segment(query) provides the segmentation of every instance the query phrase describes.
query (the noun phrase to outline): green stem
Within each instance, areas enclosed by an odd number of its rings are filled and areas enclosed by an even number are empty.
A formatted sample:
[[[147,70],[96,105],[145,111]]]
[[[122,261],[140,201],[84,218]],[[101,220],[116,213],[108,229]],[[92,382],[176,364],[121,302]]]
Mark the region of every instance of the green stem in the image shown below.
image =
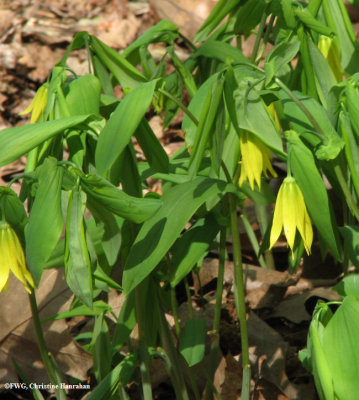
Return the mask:
[[[262,204],[255,204],[255,209],[262,237],[264,237],[266,231],[268,226],[268,219],[266,206]],[[275,269],[275,265],[273,255],[271,251],[267,249],[264,253],[265,261],[267,268],[271,269]]]
[[[243,272],[242,257],[238,225],[237,210],[236,197],[233,193],[228,193],[232,238],[234,265],[234,293],[237,317],[240,324],[242,355],[242,366],[243,370],[241,400],[249,400],[250,394],[250,387],[251,373],[249,359],[249,354],[248,335],[246,315],[245,296],[245,290]],[[221,163],[224,172],[229,183],[232,182],[231,178],[224,162]],[[239,165],[235,171],[234,182],[237,182],[240,171]]]
[[[58,375],[53,365],[54,361],[51,361],[46,345],[41,324],[36,298],[34,291],[32,291],[29,297],[32,315],[33,323],[36,335],[41,356],[43,362],[48,375],[52,384],[57,386],[56,393],[56,400],[66,400],[67,398],[65,390],[60,388],[63,381]]]
[[[359,220],[359,209],[356,204],[356,203],[346,182],[339,164],[336,161],[334,164],[334,170],[336,177],[345,197],[347,203],[351,211],[357,220],[358,222]]]
[[[241,219],[245,230],[249,240],[256,255],[258,255],[260,247],[257,238],[249,221],[246,213],[244,209],[242,209]],[[268,268],[268,267],[265,260],[263,256],[262,255],[258,257],[258,261],[261,267],[264,268]]]
[[[326,137],[322,129],[314,117],[307,108],[298,98],[281,80],[275,77],[275,81],[278,85],[295,103],[301,110],[319,133],[320,133],[322,137]]]
[[[223,292],[224,272],[225,265],[226,245],[226,227],[222,227],[220,231],[219,259],[217,280],[216,301],[215,312],[213,324],[213,329],[212,333],[213,337],[210,350],[209,361],[209,367],[208,376],[205,394],[205,400],[211,400],[213,392],[211,382],[212,384],[217,364],[217,359],[220,349],[219,344],[220,338],[219,333],[221,312],[222,308],[222,298]]]
[[[152,390],[150,374],[150,358],[146,342],[146,329],[144,325],[144,322],[142,306],[141,285],[139,285],[135,288],[136,308],[136,314],[138,326],[139,336],[139,344],[140,366],[140,370],[142,382],[143,398],[145,400],[152,400]]]
[[[234,292],[237,317],[240,323],[242,355],[243,378],[241,400],[249,400],[250,376],[249,351],[248,340],[248,336],[246,315],[245,294],[243,272],[242,257],[239,234],[237,213],[236,198],[234,194],[229,193],[229,203],[233,248],[234,270]]]
[[[266,14],[267,6],[263,12],[260,23],[257,35],[256,36],[256,40],[254,45],[253,50],[251,57],[251,62],[254,63],[256,62],[257,55],[260,44],[261,38],[262,40],[262,35],[265,27],[266,19],[267,18]]]
[[[177,104],[178,107],[184,111],[187,116],[191,119],[196,126],[198,126],[199,123],[196,117],[189,111],[187,107],[186,107],[175,97],[170,93],[163,89],[159,88],[158,91],[170,99]]]
[[[165,317],[164,312],[160,312],[160,323],[161,339],[163,348],[167,356],[169,361],[167,365],[169,374],[174,388],[177,400],[189,400],[188,394],[179,363],[176,349],[174,345],[172,336],[169,328],[168,323]]]
[[[171,296],[171,309],[173,314],[175,326],[176,333],[179,338],[181,331],[178,318],[178,315],[177,308],[178,310],[177,303],[175,288],[173,287],[172,286],[170,290]]]
[[[258,53],[258,58],[260,59],[263,55],[267,44],[269,40],[269,36],[272,30],[273,26],[276,16],[273,14],[272,14],[269,21],[265,34],[263,38],[263,42],[261,48]]]
[[[189,286],[188,280],[187,276],[184,280],[185,287],[187,299],[189,310],[190,319],[193,319],[194,316],[193,311],[192,299]]]

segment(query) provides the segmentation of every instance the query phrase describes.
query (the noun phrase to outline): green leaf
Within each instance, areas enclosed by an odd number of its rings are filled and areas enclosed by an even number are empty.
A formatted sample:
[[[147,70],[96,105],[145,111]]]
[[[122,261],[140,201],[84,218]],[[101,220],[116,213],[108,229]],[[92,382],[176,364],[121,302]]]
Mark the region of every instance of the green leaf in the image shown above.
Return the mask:
[[[87,206],[96,221],[96,225],[94,226],[94,230],[100,231],[100,243],[102,250],[106,257],[107,261],[110,266],[114,265],[118,258],[122,240],[121,227],[123,223],[123,219],[109,211],[101,205],[101,203],[92,200],[90,196],[87,197]],[[95,243],[97,238],[91,237],[91,239],[94,244],[96,249]],[[87,223],[92,220],[89,218]],[[88,224],[86,228],[89,228]],[[91,234],[91,228],[89,233]]]
[[[226,102],[233,125],[237,124],[237,133],[240,134],[239,128],[251,132],[255,135],[265,144],[280,156],[285,159],[286,155],[283,151],[282,140],[278,132],[266,106],[255,88],[251,83],[252,79],[248,76],[240,76],[241,69],[234,68],[235,79],[231,78],[226,81],[225,94]]]
[[[322,2],[322,7],[325,18],[328,24],[335,33],[338,44],[338,48],[340,48],[341,54],[341,64],[343,68],[347,73],[352,74],[356,73],[358,71],[359,59],[359,48],[353,27],[344,4],[342,1],[334,0],[326,0]]]
[[[355,399],[358,393],[359,361],[359,344],[357,338],[357,334],[359,331],[359,301],[355,296],[349,295],[344,300],[342,304],[335,313],[324,330],[323,339],[323,346],[333,378],[334,390],[337,399]]]
[[[249,0],[241,4],[240,8],[236,14],[236,20],[234,28],[233,30],[239,34],[247,34],[250,30],[254,28],[259,24],[268,2],[264,0]]]
[[[196,118],[198,121],[200,119],[201,113],[207,98],[209,97],[215,80],[218,76],[218,74],[214,74],[201,85],[195,95],[191,100],[188,107],[189,110]],[[196,139],[196,134],[197,126],[186,114],[183,119],[182,125],[182,129],[186,132],[185,139],[186,145],[192,148]]]
[[[113,398],[117,391],[120,386],[125,386],[130,380],[135,371],[138,357],[137,352],[130,354],[123,359],[112,371],[108,373],[94,390],[93,390],[87,400],[108,400]]]
[[[120,314],[117,322],[113,336],[112,345],[112,351],[113,355],[120,350],[123,345],[128,339],[137,322],[135,310],[135,292],[133,291],[127,296],[121,308]]]
[[[290,41],[286,41],[282,42],[275,46],[273,50],[266,56],[266,62],[272,62],[274,65],[274,75],[279,75],[283,67],[287,65],[290,61],[294,59],[297,54],[299,50],[300,44],[299,40],[296,38],[294,38]]]
[[[86,207],[86,195],[79,188],[75,188],[70,194],[67,216],[65,243],[65,271],[67,284],[75,295],[79,297],[88,307],[92,308],[93,289],[92,288],[92,276],[91,265],[86,240],[84,226],[84,215]]]
[[[168,46],[167,51],[172,60],[173,63],[177,71],[180,75],[182,78],[188,93],[190,97],[193,97],[197,91],[196,83],[192,74],[192,71],[188,68],[187,67],[185,63],[183,63],[177,55],[174,49],[174,46]]]
[[[68,91],[66,95],[66,101],[71,115],[79,115],[92,114],[99,117],[99,106],[101,86],[99,80],[95,75],[88,74],[72,80],[68,86]]]
[[[194,40],[195,43],[203,40],[207,38],[207,37],[232,10],[234,8],[242,1],[240,0],[221,0],[217,2],[217,3],[210,14],[205,21],[196,34]]]
[[[250,62],[244,55],[240,49],[234,47],[229,44],[222,41],[213,40],[209,40],[205,42],[195,51],[194,56],[203,56],[203,57],[216,59],[226,64],[234,64],[241,63],[250,64]]]
[[[138,50],[141,46],[146,46],[151,43],[161,41],[165,41],[167,37],[173,39],[177,36],[178,32],[178,26],[169,21],[165,19],[163,19],[148,30],[138,38],[123,51],[122,55],[126,58],[130,56],[134,51]]]
[[[209,141],[211,140],[214,132],[214,125],[220,103],[222,99],[224,79],[223,75],[217,75],[217,76],[213,83],[202,108],[196,133],[192,151],[190,156],[189,171],[190,177],[194,177],[197,173],[200,167],[204,153]]]
[[[18,127],[3,129],[5,130],[0,131],[0,167],[10,163],[14,161],[24,154],[28,152],[39,145],[43,142],[68,129],[79,125],[87,120],[89,116],[87,115],[83,115],[79,116],[75,116],[54,121],[41,122],[34,124],[26,125]]]
[[[201,362],[203,359],[205,351],[206,329],[206,320],[198,319],[191,319],[186,321],[186,323],[180,338],[179,349],[180,352],[187,362],[190,367],[191,367]]]
[[[308,50],[311,61],[315,75],[316,79],[316,85],[319,97],[324,107],[327,109],[327,100],[329,96],[329,93],[332,87],[337,84],[337,80],[328,63],[318,48],[309,37],[307,42],[308,46]]]
[[[295,12],[296,17],[308,28],[318,33],[326,36],[330,36],[334,35],[334,31],[329,27],[323,24],[315,18],[314,17],[308,10],[304,8],[305,9],[296,9]]]
[[[174,270],[174,275],[171,281],[171,286],[174,287],[188,274],[195,265],[204,255],[208,253],[209,249],[219,230],[219,227],[214,216],[212,214],[208,214],[205,218],[201,218],[176,241],[171,250],[172,256],[171,262]]]
[[[96,55],[102,62],[111,72],[121,86],[125,88],[130,88],[134,89],[142,83],[146,81],[146,78],[122,55],[117,52],[113,49],[102,42],[94,36],[91,36],[91,43]]]
[[[354,87],[350,81],[346,81],[346,87],[345,91],[346,97],[346,103],[348,110],[350,121],[354,129],[356,136],[357,139],[359,139],[359,97],[358,92]]]
[[[127,294],[132,290],[150,274],[173,244],[185,226],[188,221],[198,208],[207,200],[217,195],[233,189],[232,185],[227,185],[225,182],[202,177],[198,177],[193,180],[173,187],[164,193],[162,198],[163,204],[161,208],[149,219],[142,226],[137,236],[129,254],[125,267],[123,275],[123,288]]]
[[[162,172],[167,173],[169,168],[169,160],[167,154],[157,138],[155,134],[146,119],[143,118],[141,122],[135,132],[135,136],[145,155],[146,159],[153,170],[157,172]]]
[[[286,134],[287,139],[290,144],[290,154],[289,159],[292,172],[303,194],[308,211],[312,221],[317,228],[319,233],[328,247],[332,252],[335,259],[338,260],[341,258],[340,253],[340,249],[337,237],[336,224],[327,193],[322,177],[316,166],[313,155],[308,148],[304,145],[295,131],[287,131]]]
[[[352,120],[349,116],[347,112],[341,111],[339,115],[339,128],[345,145],[344,149],[348,165],[351,175],[350,176],[356,193],[359,197],[359,151],[356,138],[351,127]]]
[[[111,361],[112,357],[111,352],[111,347],[110,336],[106,322],[104,318],[104,314],[101,314],[96,317],[93,331],[93,335],[90,347],[92,349],[94,365],[93,366],[94,370],[94,374],[96,378],[97,382],[101,382],[111,371]]]
[[[96,167],[100,174],[104,174],[111,166],[122,152],[129,142],[136,129],[140,123],[151,103],[157,80],[154,80],[147,83],[142,84],[128,94],[120,103],[112,114],[101,134],[98,141],[95,156]]]
[[[85,305],[81,305],[74,308],[70,310],[59,313],[51,317],[45,318],[47,319],[41,320],[44,322],[50,320],[57,320],[71,318],[78,316],[97,316],[104,313],[108,313],[112,311],[111,307],[108,304],[101,300],[98,300],[93,303],[93,307],[91,308]]]
[[[320,146],[320,140],[317,136],[311,135],[306,135],[306,138],[312,146],[317,148],[315,153],[317,158],[321,160],[328,160],[335,159],[343,148],[345,143],[335,130],[324,108],[314,99],[304,96],[302,93],[294,92],[300,101],[310,112],[320,127],[325,136],[321,138],[323,142]],[[316,129],[295,102],[282,93],[280,93],[284,112],[286,118],[294,130],[300,133],[306,133],[312,131],[316,132]]]
[[[0,207],[1,213],[1,218],[6,220],[12,227],[15,231],[20,240],[23,245],[25,244],[24,235],[24,229],[28,219],[23,203],[20,200],[17,195],[10,187],[4,186],[0,186]]]
[[[358,300],[359,298],[359,274],[355,273],[357,274],[351,274],[346,276],[337,284],[332,288],[336,290],[341,297],[345,297],[350,295],[355,296]]]
[[[36,284],[40,282],[41,275],[46,263],[60,238],[63,228],[63,219],[61,207],[61,187],[63,171],[62,168],[57,166],[57,160],[51,157],[46,159],[42,165],[37,169],[38,179],[38,187],[35,195],[35,199],[30,213],[29,222],[25,230],[26,250],[26,256],[27,264]]]
[[[81,186],[86,193],[97,203],[108,210],[126,219],[128,219],[136,223],[141,223],[150,217],[158,210],[162,203],[161,200],[150,198],[139,198],[128,195],[105,179],[97,175],[88,175],[80,174]]]
[[[359,252],[358,254],[359,246],[359,226],[351,226],[347,225],[342,227],[339,227],[339,231],[344,240],[344,248],[349,257],[350,260],[359,272]]]

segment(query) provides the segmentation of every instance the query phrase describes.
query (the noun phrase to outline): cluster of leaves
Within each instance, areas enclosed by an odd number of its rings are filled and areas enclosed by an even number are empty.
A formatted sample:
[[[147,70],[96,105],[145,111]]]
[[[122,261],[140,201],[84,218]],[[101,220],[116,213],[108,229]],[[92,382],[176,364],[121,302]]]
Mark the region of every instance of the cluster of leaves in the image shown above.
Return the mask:
[[[359,97],[357,67],[359,63],[359,48],[342,0],[283,1],[277,0],[220,0],[195,37],[196,46],[178,32],[178,27],[165,19],[150,29],[120,54],[86,32],[77,34],[65,55],[53,70],[46,84],[47,98],[38,100],[35,124],[3,130],[0,135],[0,165],[6,165],[27,152],[28,158],[19,198],[9,187],[0,190],[1,215],[15,230],[25,250],[27,265],[37,285],[44,269],[65,267],[66,281],[75,296],[71,310],[60,318],[81,315],[95,315],[95,326],[86,346],[94,357],[94,373],[99,386],[91,393],[90,399],[126,398],[124,387],[134,376],[137,363],[141,365],[142,384],[145,398],[151,398],[148,362],[151,354],[165,358],[178,400],[189,397],[164,313],[170,303],[175,313],[174,288],[198,265],[209,250],[215,248],[222,252],[229,225],[234,230],[233,212],[248,197],[261,207],[274,202],[275,194],[263,178],[260,190],[245,183],[238,187],[241,132],[249,132],[287,166],[299,186],[324,255],[328,252],[346,268],[349,259],[358,269],[359,213],[356,200],[359,196]],[[169,158],[145,118],[149,108],[163,117],[165,128],[169,125],[180,108],[186,113],[181,126],[185,132],[185,146]],[[190,320],[181,334],[180,350],[189,368],[203,359],[206,326],[202,321]],[[105,316],[112,310],[98,298],[111,288],[124,292],[126,300],[117,321],[115,332],[110,337]],[[90,73],[80,77],[65,65],[70,52],[81,48],[87,49]],[[137,321],[139,325],[139,349],[127,355],[121,351]],[[342,214],[335,216],[322,175],[328,179],[343,207]],[[252,33],[257,35],[251,59],[242,54],[241,41]],[[290,264],[296,268],[304,251],[303,240],[297,235]],[[263,229],[263,244],[255,244],[258,257],[269,247],[270,221]],[[148,192],[147,181],[150,177],[163,180],[162,195]],[[163,43],[166,51],[161,60],[155,61],[149,49],[153,43]],[[190,56],[182,63],[175,50],[178,39],[189,48]],[[317,47],[324,36],[336,50],[331,53],[333,61]],[[142,149],[147,162],[137,162],[133,138]],[[113,96],[116,85],[122,88],[123,99]],[[264,51],[271,43],[272,49],[260,65]],[[188,108],[183,102],[184,91],[190,97]],[[119,270],[122,280],[113,279],[113,272]],[[169,74],[166,67],[170,59],[174,69]],[[209,384],[206,392],[209,397],[213,389]]]

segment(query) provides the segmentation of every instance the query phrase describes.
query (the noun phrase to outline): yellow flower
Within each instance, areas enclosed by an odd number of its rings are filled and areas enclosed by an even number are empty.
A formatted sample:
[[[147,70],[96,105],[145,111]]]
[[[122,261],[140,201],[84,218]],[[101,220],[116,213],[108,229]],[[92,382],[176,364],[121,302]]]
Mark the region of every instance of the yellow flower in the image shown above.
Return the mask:
[[[323,35],[321,35],[319,39],[318,46],[319,49],[327,61],[338,82],[343,80],[343,72],[340,61],[340,52],[339,48],[336,43],[333,39]]]
[[[241,163],[241,172],[239,182],[240,187],[247,180],[254,191],[254,182],[256,182],[260,190],[261,187],[261,176],[263,172],[267,178],[268,176],[267,172],[269,171],[273,177],[277,176],[276,172],[273,169],[270,160],[270,150],[253,134],[244,130],[240,137],[240,145],[242,158]]]
[[[268,111],[269,111],[276,126],[279,132],[280,130],[281,132],[281,126],[279,118],[275,107],[274,102],[272,102],[268,107]]]
[[[30,122],[34,123],[38,121],[45,108],[47,103],[48,91],[48,87],[49,87],[48,83],[44,83],[38,90],[29,106],[23,111],[18,115],[23,115],[32,112]]]
[[[15,232],[8,223],[4,221],[0,221],[0,293],[3,288],[7,292],[10,275],[10,271],[19,279],[29,293],[31,293],[31,287],[35,287],[32,277],[26,266],[24,252],[17,236]]]
[[[301,190],[293,177],[286,177],[283,182],[279,190],[274,213],[272,227],[270,235],[270,249],[272,248],[280,235],[283,228],[289,246],[293,252],[296,230],[298,230],[303,240],[305,249],[309,255],[313,237],[313,232],[311,222],[309,217]]]

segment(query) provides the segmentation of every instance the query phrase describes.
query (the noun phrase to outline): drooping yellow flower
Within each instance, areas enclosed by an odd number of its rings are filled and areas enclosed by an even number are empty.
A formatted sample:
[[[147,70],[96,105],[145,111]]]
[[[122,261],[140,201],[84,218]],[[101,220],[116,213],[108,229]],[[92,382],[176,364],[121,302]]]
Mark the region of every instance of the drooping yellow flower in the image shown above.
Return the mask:
[[[18,115],[22,115],[27,114],[31,112],[32,112],[30,122],[34,123],[38,121],[45,108],[47,103],[48,91],[49,84],[48,83],[44,83],[37,91],[32,101],[28,107]]]
[[[268,107],[268,111],[269,111],[276,126],[279,132],[280,130],[281,132],[281,124],[273,101]]]
[[[8,223],[4,221],[0,221],[0,293],[3,288],[7,292],[10,275],[10,271],[19,279],[29,293],[31,293],[31,287],[35,287],[32,277],[26,266],[24,252],[17,236],[15,232]]]
[[[306,207],[303,195],[294,177],[289,176],[285,178],[279,190],[275,207],[271,232],[270,235],[270,250],[277,240],[281,233],[283,228],[289,246],[293,252],[296,230],[298,230],[303,240],[305,249],[308,254],[310,254],[310,250],[313,239],[313,232],[311,222]]]
[[[340,61],[340,50],[336,43],[334,39],[323,35],[321,35],[319,39],[318,46],[319,49],[328,63],[338,82],[343,80],[343,72]]]
[[[247,180],[254,191],[254,183],[256,182],[260,190],[261,187],[261,176],[263,172],[267,178],[268,176],[268,171],[275,178],[277,175],[272,166],[270,160],[270,150],[253,134],[244,130],[240,135],[241,161],[241,172],[239,182],[240,187]]]

